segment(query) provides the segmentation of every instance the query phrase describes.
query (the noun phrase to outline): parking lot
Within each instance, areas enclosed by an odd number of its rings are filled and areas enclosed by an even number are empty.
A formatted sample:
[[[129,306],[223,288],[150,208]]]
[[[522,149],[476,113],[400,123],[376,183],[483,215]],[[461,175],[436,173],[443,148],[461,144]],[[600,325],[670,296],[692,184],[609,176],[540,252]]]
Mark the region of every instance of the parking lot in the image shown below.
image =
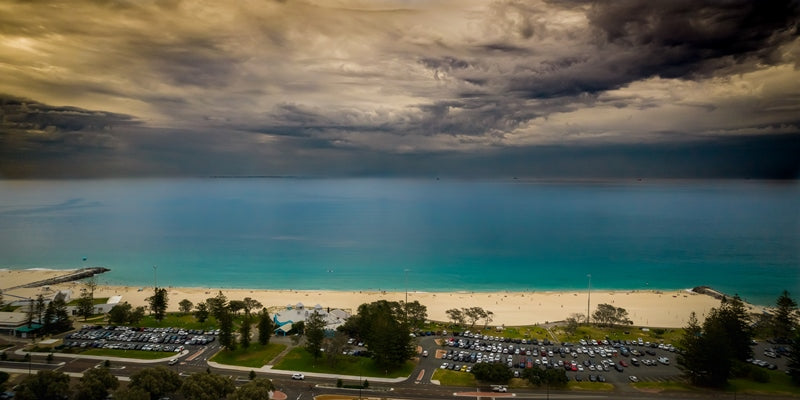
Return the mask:
[[[666,343],[650,343],[639,338],[630,340],[583,339],[575,343],[555,343],[547,339],[511,339],[467,332],[443,336],[444,346],[427,350],[441,361],[438,368],[468,372],[478,363],[502,363],[512,369],[515,377],[520,377],[524,368],[563,369],[570,380],[581,381],[617,382],[674,380],[681,378],[681,371],[675,366],[679,352],[673,345]],[[752,364],[769,369],[785,369],[785,363],[776,349],[765,343],[754,344],[754,358],[750,360]],[[772,357],[765,361],[762,353]]]
[[[219,331],[186,330],[178,328],[168,327],[149,328],[139,327],[84,325],[81,329],[65,336],[62,348],[98,348],[149,351],[180,352],[186,349],[207,345],[215,342]]]

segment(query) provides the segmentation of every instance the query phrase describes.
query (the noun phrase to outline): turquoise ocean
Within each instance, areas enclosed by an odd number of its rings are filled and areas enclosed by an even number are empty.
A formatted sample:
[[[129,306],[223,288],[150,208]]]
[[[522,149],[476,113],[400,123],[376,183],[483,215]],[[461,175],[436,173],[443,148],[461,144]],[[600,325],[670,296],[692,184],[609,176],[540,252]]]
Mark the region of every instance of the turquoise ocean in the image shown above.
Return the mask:
[[[784,288],[800,296],[800,182],[733,181],[576,182],[371,179],[208,178],[204,179],[137,179],[45,181],[0,181],[0,269],[110,267],[111,271],[100,276],[99,283],[149,287],[156,278],[160,286],[284,289],[463,291],[586,290],[590,273],[592,289],[676,289],[707,285],[758,304],[771,304]]]

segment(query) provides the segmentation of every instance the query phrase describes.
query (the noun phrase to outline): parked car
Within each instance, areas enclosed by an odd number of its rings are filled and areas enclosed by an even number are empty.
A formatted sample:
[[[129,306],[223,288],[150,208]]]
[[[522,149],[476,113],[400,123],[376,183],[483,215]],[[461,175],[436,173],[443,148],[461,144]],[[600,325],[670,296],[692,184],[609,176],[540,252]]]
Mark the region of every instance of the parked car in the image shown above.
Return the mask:
[[[629,379],[630,381],[636,383],[634,382],[639,382],[639,379],[635,376],[629,376]]]

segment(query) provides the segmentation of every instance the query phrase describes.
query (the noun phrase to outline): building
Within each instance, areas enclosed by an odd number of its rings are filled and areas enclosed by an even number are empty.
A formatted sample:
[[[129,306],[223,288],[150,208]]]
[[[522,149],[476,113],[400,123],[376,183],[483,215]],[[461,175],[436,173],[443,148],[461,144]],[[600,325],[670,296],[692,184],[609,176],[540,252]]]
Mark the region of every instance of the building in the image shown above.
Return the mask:
[[[29,327],[26,320],[28,320],[27,313],[21,312],[0,312],[0,332],[10,335],[26,338],[31,333],[41,328],[41,325],[37,323],[33,323]]]
[[[287,305],[285,309],[273,315],[273,322],[276,327],[274,331],[276,335],[284,336],[293,329],[294,324],[298,322],[304,321],[313,313],[320,314],[325,322],[325,330],[327,334],[332,334],[335,329],[344,324],[351,314],[341,309],[325,309],[319,304],[315,305],[312,309],[308,309],[300,302],[295,305]]]

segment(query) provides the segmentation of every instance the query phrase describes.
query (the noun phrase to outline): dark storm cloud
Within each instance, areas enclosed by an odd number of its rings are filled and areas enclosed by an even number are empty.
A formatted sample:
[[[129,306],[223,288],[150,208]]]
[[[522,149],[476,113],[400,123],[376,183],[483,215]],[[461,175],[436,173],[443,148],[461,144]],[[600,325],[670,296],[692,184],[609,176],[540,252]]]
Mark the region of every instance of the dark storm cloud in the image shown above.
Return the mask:
[[[758,146],[758,137],[796,137],[800,125],[798,1],[646,1],[446,0],[439,2],[292,1],[226,4],[185,1],[113,2],[79,0],[68,2],[6,2],[0,11],[0,91],[29,98],[26,111],[3,106],[1,174],[29,177],[35,171],[53,175],[72,168],[77,174],[255,174],[396,174],[443,170],[458,176],[457,168],[476,174],[486,171],[555,174],[557,168],[544,168],[545,161],[565,171],[620,171],[647,162],[633,153],[656,155],[660,145],[670,154],[691,152],[691,146],[758,170],[724,144],[750,138],[754,151],[776,152],[777,146]],[[536,169],[524,163],[527,158],[542,160]],[[618,168],[600,168],[603,161]]]

